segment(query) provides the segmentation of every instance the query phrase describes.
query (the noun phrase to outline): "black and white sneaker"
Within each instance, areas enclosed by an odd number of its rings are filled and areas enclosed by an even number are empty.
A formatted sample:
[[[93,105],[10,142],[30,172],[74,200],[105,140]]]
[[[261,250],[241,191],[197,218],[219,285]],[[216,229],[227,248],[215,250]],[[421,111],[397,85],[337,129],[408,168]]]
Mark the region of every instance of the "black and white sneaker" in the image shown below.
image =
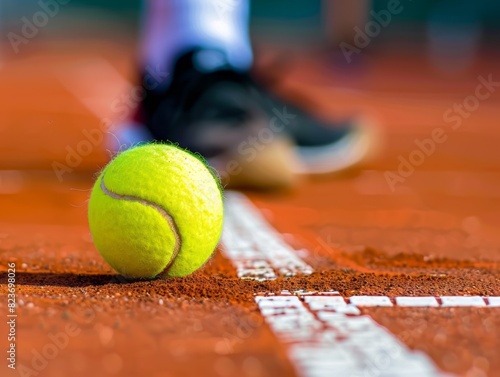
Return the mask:
[[[199,49],[187,52],[178,58],[167,90],[149,90],[137,111],[136,118],[120,128],[114,135],[119,142],[111,146],[116,151],[142,142],[157,141],[172,142],[203,156],[214,166],[229,185],[263,188],[285,187],[293,184],[300,175],[339,173],[362,162],[374,149],[374,130],[364,121],[349,121],[339,125],[327,124],[314,118],[296,106],[285,102],[270,94],[253,80],[249,73],[236,71],[230,67],[223,52]]]

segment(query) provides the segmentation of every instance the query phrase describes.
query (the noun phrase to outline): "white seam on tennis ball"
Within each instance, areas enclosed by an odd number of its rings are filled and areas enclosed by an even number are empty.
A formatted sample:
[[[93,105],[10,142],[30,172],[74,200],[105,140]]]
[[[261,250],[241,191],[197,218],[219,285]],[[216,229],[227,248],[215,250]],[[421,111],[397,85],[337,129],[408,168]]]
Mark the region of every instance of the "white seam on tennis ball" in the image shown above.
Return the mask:
[[[113,192],[109,190],[106,186],[104,182],[104,175],[101,179],[100,187],[104,194],[115,199],[122,200],[130,201],[134,201],[153,208],[158,211],[167,222],[172,232],[174,233],[175,241],[174,251],[170,260],[162,271],[157,275],[162,275],[166,273],[175,261],[181,248],[182,244],[182,238],[174,218],[162,207],[154,202],[150,202],[144,199],[137,197],[129,195],[121,195]]]

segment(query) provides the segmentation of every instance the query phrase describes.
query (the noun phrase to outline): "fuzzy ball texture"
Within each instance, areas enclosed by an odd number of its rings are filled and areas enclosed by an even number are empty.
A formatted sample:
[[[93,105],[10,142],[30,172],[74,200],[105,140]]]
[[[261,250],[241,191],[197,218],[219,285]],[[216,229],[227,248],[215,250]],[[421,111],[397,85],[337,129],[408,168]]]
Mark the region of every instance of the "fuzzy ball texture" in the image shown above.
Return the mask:
[[[223,217],[223,202],[222,191],[218,181],[203,161],[189,153],[172,145],[158,144],[149,144],[130,149],[120,154],[106,166],[99,176],[93,188],[88,209],[89,223],[94,242],[101,255],[117,272],[128,278],[180,277],[188,275],[198,269],[210,258],[216,247],[222,233]]]

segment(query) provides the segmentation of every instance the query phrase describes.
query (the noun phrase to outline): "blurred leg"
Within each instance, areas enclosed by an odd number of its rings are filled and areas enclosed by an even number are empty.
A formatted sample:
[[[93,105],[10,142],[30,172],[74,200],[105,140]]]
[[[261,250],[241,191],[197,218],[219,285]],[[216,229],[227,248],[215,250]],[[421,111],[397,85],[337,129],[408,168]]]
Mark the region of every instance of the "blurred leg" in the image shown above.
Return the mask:
[[[145,66],[159,67],[167,72],[171,72],[174,61],[181,54],[189,49],[198,48],[222,50],[226,55],[231,65],[237,69],[248,69],[252,62],[252,53],[248,30],[249,4],[248,0],[146,0],[145,5],[145,11],[141,47],[141,63]]]

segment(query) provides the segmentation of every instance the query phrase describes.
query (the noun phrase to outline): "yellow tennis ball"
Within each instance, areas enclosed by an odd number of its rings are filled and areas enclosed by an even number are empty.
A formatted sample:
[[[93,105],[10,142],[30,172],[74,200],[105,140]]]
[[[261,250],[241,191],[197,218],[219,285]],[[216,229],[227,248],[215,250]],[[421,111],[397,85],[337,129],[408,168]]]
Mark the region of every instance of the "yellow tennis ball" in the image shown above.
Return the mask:
[[[211,256],[221,236],[223,221],[223,205],[222,190],[217,180],[204,162],[195,156],[172,145],[156,144],[149,144],[130,149],[120,154],[105,167],[96,181],[91,194],[88,211],[90,229],[96,246],[103,258],[120,274],[129,278],[179,277],[188,275],[202,266]]]

